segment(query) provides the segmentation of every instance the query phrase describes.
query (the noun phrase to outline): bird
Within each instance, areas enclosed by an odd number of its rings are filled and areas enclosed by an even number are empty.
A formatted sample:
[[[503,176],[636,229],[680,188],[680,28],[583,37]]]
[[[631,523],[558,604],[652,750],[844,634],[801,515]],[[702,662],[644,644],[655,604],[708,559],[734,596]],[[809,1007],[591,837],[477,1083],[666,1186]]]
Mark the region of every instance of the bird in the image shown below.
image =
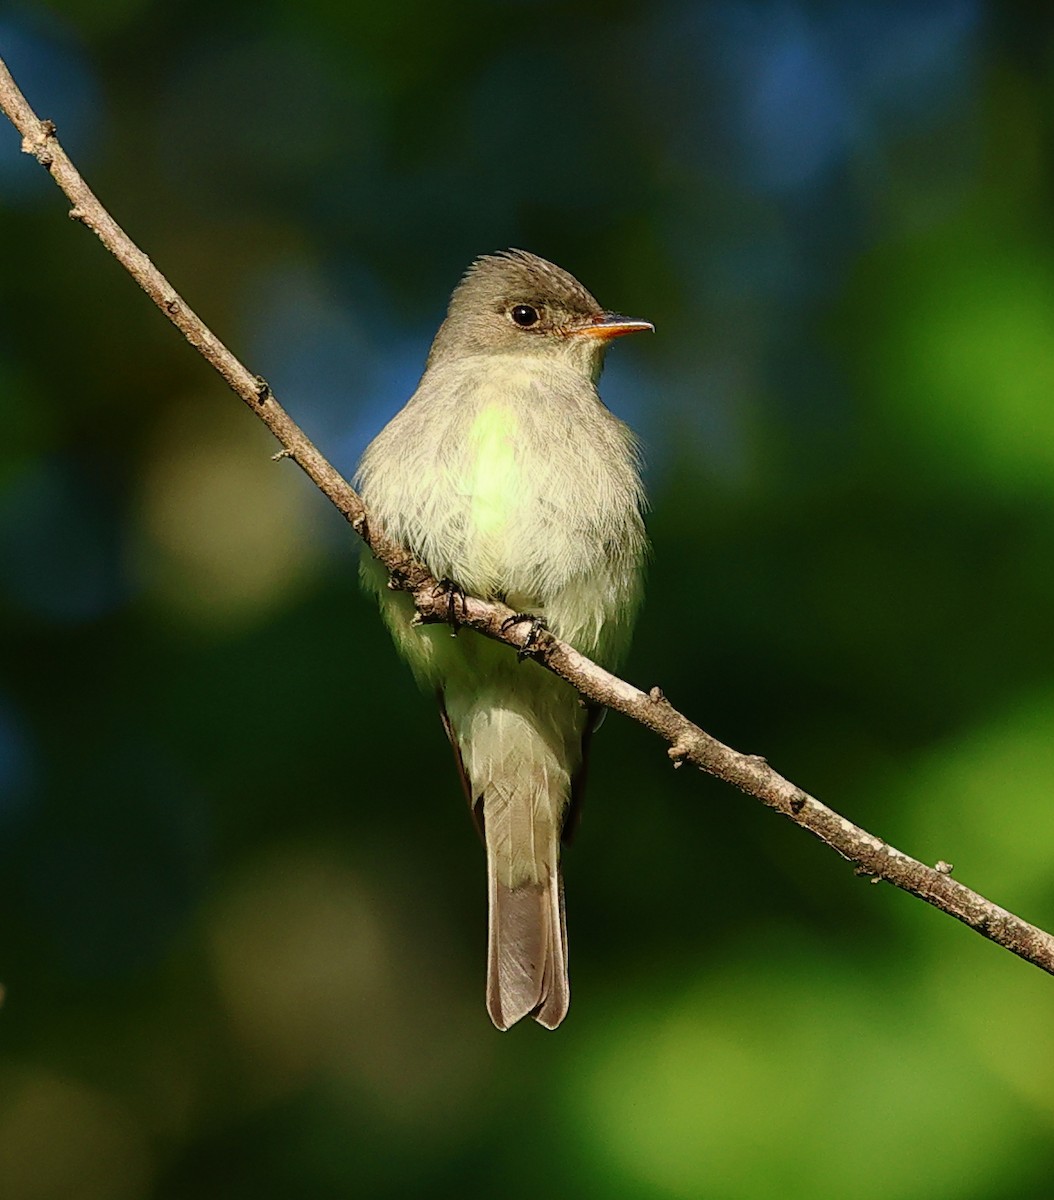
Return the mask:
[[[654,329],[652,323],[605,310],[573,275],[535,254],[511,248],[475,259],[454,290],[413,396],[366,448],[354,479],[372,523],[425,564],[436,579],[470,596],[503,601],[523,620],[539,621],[556,636],[608,668],[616,666],[627,647],[642,596],[647,543],[639,445],[634,433],[601,402],[597,388],[606,349],[616,337]],[[560,847],[578,821],[590,738],[603,712],[542,666],[468,630],[452,638],[449,626],[415,623],[412,597],[390,587],[382,564],[364,554],[360,575],[419,683],[435,694],[467,798],[485,847],[488,884],[487,1010],[494,1025],[504,1031],[527,1015],[555,1030],[568,1012],[570,993]]]

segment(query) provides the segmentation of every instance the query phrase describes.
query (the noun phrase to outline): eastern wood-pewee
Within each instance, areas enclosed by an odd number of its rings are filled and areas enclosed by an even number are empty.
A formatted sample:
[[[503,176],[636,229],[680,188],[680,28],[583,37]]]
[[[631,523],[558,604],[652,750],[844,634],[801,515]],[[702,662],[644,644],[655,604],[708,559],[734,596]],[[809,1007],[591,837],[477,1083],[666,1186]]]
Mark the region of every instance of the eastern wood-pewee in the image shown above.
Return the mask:
[[[556,635],[607,666],[625,650],[641,596],[645,539],[637,446],[631,431],[602,404],[595,387],[611,339],[653,326],[603,310],[572,275],[533,254],[512,250],[478,258],[455,289],[415,394],[365,451],[356,479],[371,517],[445,581],[474,596],[502,599],[518,613],[540,617]],[[473,814],[485,840],[489,887],[488,1012],[500,1030],[528,1015],[555,1029],[568,1009],[567,946],[559,852],[581,800],[587,744],[598,717],[565,682],[499,644],[469,633],[453,638],[445,626],[414,626],[411,597],[387,588],[383,568],[365,556],[363,580],[376,594],[395,641],[421,683],[435,690]]]

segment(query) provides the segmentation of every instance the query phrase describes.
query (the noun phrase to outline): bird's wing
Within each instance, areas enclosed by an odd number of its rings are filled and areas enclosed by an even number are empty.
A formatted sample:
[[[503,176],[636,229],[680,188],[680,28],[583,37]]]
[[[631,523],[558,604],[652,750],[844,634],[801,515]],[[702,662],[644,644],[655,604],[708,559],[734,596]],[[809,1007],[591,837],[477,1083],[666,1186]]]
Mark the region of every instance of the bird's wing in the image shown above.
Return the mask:
[[[439,688],[436,693],[440,714],[444,729],[453,751],[460,781],[475,824],[481,838],[484,838],[482,805],[474,801],[469,780],[465,768],[456,733],[446,709],[443,690]]]
[[[589,755],[592,737],[603,721],[607,711],[605,707],[587,704],[588,717],[582,736],[580,765],[573,775],[571,781],[570,798],[560,838],[566,844],[570,844],[579,823],[587,779]]]

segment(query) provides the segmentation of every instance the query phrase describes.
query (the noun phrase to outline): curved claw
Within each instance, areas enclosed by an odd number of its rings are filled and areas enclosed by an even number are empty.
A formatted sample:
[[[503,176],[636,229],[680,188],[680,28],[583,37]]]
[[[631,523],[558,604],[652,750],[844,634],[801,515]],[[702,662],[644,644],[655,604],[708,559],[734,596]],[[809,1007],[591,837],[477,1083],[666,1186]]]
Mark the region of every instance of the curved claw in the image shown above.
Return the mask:
[[[467,600],[465,591],[459,584],[448,578],[443,578],[436,583],[432,593],[434,599],[446,595],[449,599],[449,620],[452,627],[452,636],[457,636],[460,626],[457,610],[459,602],[461,609],[461,621],[465,617],[467,610]]]
[[[517,613],[503,621],[500,628],[503,633],[512,626],[526,622],[530,624],[530,628],[522,646],[517,648],[516,652],[518,661],[522,661],[533,653],[539,634],[547,628],[543,620],[535,614],[525,613]]]

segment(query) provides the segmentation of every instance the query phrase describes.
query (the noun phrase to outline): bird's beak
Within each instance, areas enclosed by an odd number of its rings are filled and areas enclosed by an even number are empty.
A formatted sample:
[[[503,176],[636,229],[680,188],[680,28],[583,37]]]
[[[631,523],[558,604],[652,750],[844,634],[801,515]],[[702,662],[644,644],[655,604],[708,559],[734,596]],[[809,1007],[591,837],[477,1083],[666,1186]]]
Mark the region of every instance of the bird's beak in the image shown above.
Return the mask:
[[[630,318],[617,313],[605,311],[570,329],[569,333],[578,336],[591,336],[605,341],[637,332],[654,331],[654,325],[648,321]]]

